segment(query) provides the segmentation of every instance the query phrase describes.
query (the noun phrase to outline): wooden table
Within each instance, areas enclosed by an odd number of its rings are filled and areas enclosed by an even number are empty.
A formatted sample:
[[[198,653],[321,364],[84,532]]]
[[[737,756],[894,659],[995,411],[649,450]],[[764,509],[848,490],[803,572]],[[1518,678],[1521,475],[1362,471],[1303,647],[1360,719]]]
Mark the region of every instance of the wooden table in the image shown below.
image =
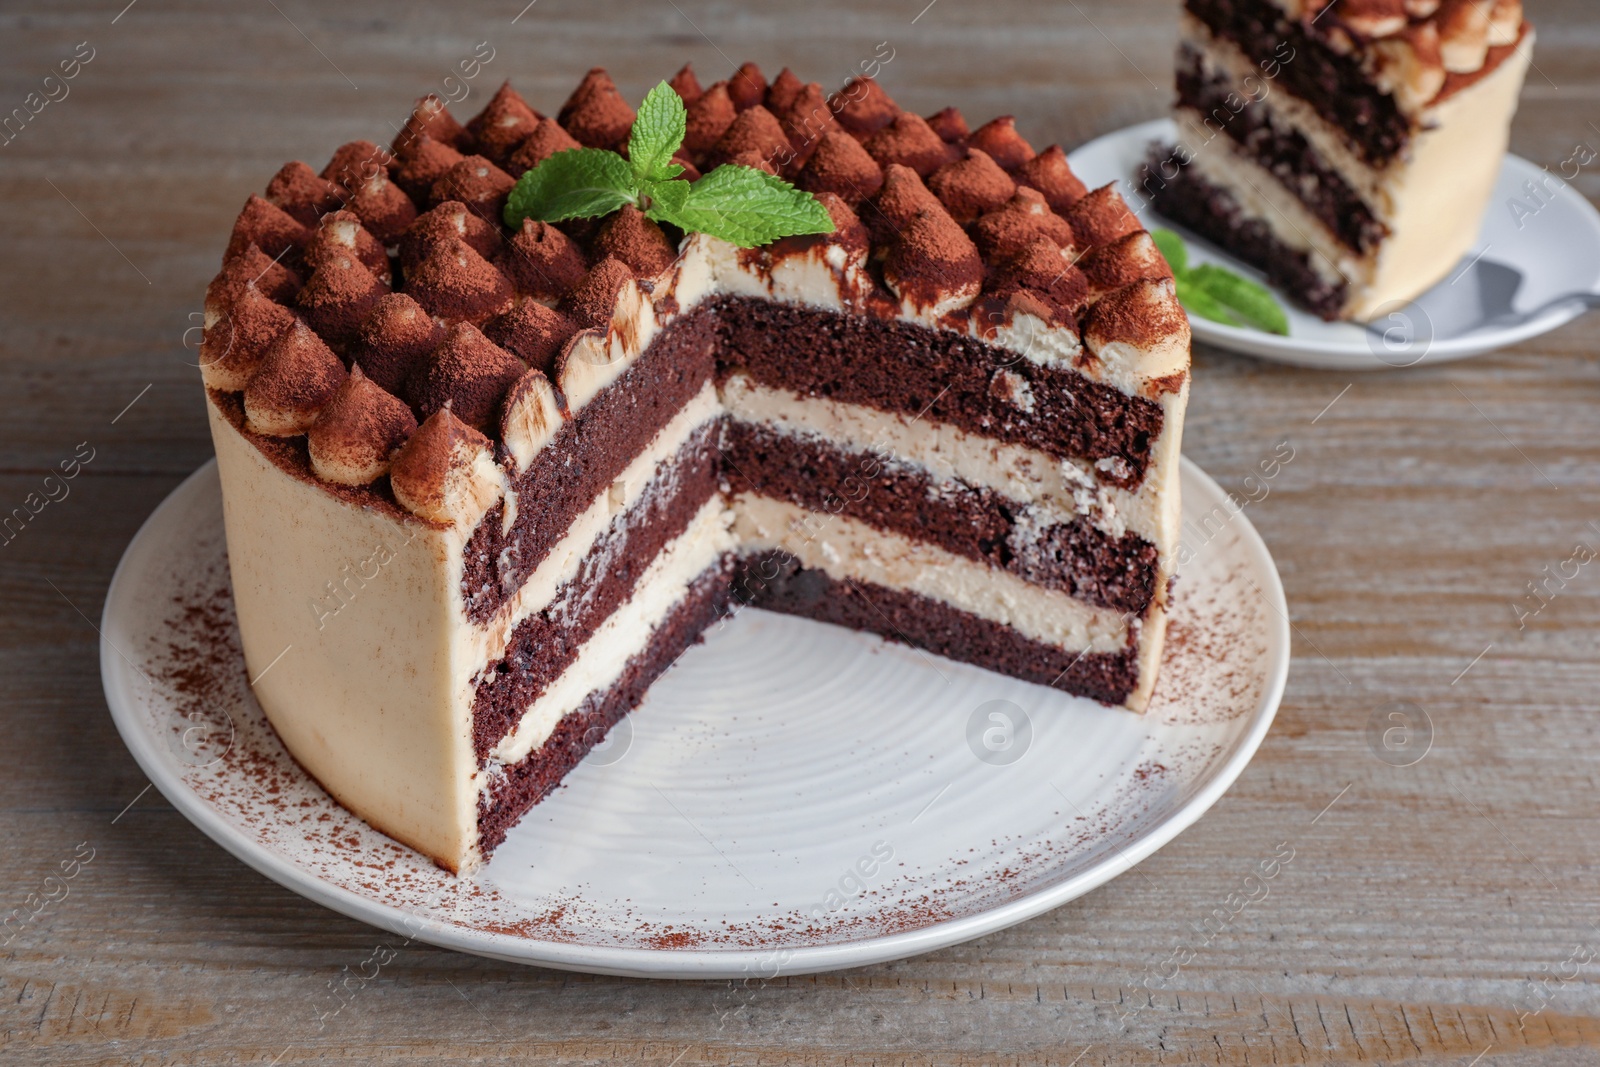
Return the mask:
[[[509,74],[536,105],[554,108],[588,65],[605,63],[631,98],[690,58],[708,80],[745,58],[831,82],[892,49],[882,80],[902,103],[925,113],[952,102],[974,117],[1012,111],[1035,144],[1079,141],[1161,113],[1169,98],[1173,0],[982,0],[736,5],[718,0],[537,0],[433,5],[166,0],[0,8],[0,112],[17,105],[85,41],[94,58],[0,153],[0,503],[10,510],[85,444],[83,472],[2,550],[5,741],[0,746],[0,911],[21,905],[64,858],[94,850],[65,899],[34,919],[0,953],[0,1060],[22,1063],[512,1062],[1186,1064],[1307,1063],[1592,1064],[1600,1062],[1596,787],[1600,563],[1589,565],[1521,629],[1513,606],[1581,543],[1600,550],[1600,317],[1485,359],[1365,376],[1294,371],[1199,348],[1185,452],[1230,488],[1286,439],[1297,456],[1249,512],[1280,564],[1294,620],[1294,665],[1277,723],[1246,774],[1208,816],[1131,875],[1011,931],[898,964],[739,988],[727,983],[654,983],[529,969],[423,947],[408,947],[355,1004],[319,1031],[315,1005],[344,966],[356,967],[383,935],[289,893],[225,854],[154,793],[118,738],[101,697],[95,627],[107,582],[128,539],[161,498],[210,455],[189,331],[238,205],[290,157],[320,163],[337,143],[380,139],[481,40],[496,50],[466,112]],[[1579,143],[1600,146],[1599,20],[1582,0],[1529,0],[1541,41],[1512,141],[1517,153],[1555,168]],[[1425,708],[1436,733],[1426,759],[1404,768],[1375,759],[1365,732],[1375,708],[1398,700]],[[1251,867],[1285,841],[1295,854],[1269,893],[1212,937],[1197,931]],[[1171,983],[1145,981],[1185,945],[1194,958]],[[1592,199],[1600,190],[1593,166],[1575,184]]]

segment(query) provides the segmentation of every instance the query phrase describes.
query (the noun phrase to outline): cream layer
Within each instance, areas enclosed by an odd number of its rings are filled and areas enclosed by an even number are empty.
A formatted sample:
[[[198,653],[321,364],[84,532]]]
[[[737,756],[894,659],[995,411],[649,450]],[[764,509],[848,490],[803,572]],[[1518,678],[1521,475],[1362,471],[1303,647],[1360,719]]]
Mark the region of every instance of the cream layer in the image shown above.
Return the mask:
[[[734,497],[734,533],[742,552],[783,549],[805,567],[824,571],[835,579],[860,581],[924,596],[1013,629],[1034,640],[1071,651],[1120,652],[1126,645],[1129,623],[1123,614],[1075,600],[1071,596],[1032,585],[1015,576],[954,555],[939,547],[879,530],[851,518],[817,513],[784,501],[747,493]]]

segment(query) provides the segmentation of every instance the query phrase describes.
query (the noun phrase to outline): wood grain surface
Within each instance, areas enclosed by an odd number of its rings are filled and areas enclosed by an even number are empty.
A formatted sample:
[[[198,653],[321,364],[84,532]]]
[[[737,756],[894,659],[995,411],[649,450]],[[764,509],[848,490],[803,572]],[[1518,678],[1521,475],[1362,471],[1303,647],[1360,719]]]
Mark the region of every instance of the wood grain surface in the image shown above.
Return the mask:
[[[1294,662],[1279,718],[1251,767],[1209,815],[1138,869],[1064,908],[980,941],[890,965],[760,984],[650,982],[554,973],[410,945],[336,1019],[317,1025],[326,987],[386,936],[297,897],[231,858],[160,799],[117,738],[100,693],[96,625],[108,580],[128,539],[163,496],[210,455],[193,353],[184,343],[238,206],[288,158],[320,164],[339,142],[380,139],[481,40],[496,50],[466,113],[508,75],[537,106],[555,108],[587,66],[606,64],[631,99],[688,58],[708,81],[744,58],[834,84],[888,41],[884,84],[901,103],[926,113],[952,102],[976,118],[1011,111],[1034,144],[1075,143],[1162,112],[1169,99],[1174,0],[964,0],[783,3],[692,0],[376,3],[25,0],[0,4],[0,115],[11,111],[85,41],[94,58],[0,153],[0,505],[9,512],[85,442],[94,455],[69,488],[1,549],[0,913],[22,906],[62,861],[93,854],[62,899],[20,926],[0,953],[0,1060],[7,1063],[620,1062],[643,1064],[1600,1064],[1600,828],[1597,819],[1600,564],[1590,564],[1521,629],[1513,605],[1580,543],[1600,548],[1600,316],[1481,360],[1359,376],[1292,370],[1198,348],[1185,452],[1232,489],[1285,439],[1297,456],[1248,513],[1278,559],[1294,621]],[[1584,0],[1528,0],[1540,44],[1512,139],[1516,152],[1555,169],[1580,143],[1600,147],[1600,15]],[[1365,735],[1374,708],[1404,699],[1425,708],[1435,731],[1430,752],[1409,768],[1377,760]],[[1269,892],[1214,933],[1201,925],[1281,841],[1295,854]],[[1592,200],[1600,191],[1594,166],[1573,183]]]

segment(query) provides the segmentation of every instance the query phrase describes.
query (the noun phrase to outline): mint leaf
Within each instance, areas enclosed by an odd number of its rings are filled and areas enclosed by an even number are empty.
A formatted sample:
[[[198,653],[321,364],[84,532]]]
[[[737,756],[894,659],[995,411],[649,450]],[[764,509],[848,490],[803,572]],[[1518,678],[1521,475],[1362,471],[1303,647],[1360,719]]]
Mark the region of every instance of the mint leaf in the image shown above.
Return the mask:
[[[1289,333],[1287,315],[1267,289],[1220,266],[1204,263],[1189,270],[1186,246],[1179,235],[1168,229],[1150,230],[1150,236],[1172,270],[1180,304],[1188,311],[1203,318],[1233,326],[1246,326],[1281,335]]]
[[[1196,286],[1187,275],[1175,275],[1176,295],[1186,311],[1207,319],[1231,326],[1239,326],[1239,322],[1230,312],[1228,308],[1202,288]]]
[[[606,215],[635,200],[636,194],[633,169],[620,155],[603,149],[579,148],[556,153],[522,175],[510,194],[503,215],[506,225],[516,228],[524,218],[553,222],[576,218]]]
[[[1218,266],[1207,264],[1196,267],[1187,272],[1185,278],[1193,287],[1203,290],[1245,324],[1260,330],[1285,336],[1289,332],[1287,316],[1270,292],[1260,285]]]
[[[673,223],[685,231],[706,233],[742,247],[756,247],[785,236],[833,232],[834,224],[824,206],[813,197],[765,171],[726,163],[690,185],[681,205],[657,200],[653,205],[659,219]]]
[[[1187,254],[1186,247],[1181,237],[1173,231],[1162,228],[1150,230],[1150,236],[1165,259],[1175,276],[1183,275],[1187,270]]]
[[[681,211],[693,186],[686,180],[666,180],[648,183],[642,191],[649,205],[645,208],[646,216],[656,222],[674,222],[674,214]],[[681,173],[681,167],[674,172]]]
[[[641,104],[629,137],[628,154],[634,173],[640,181],[661,180],[676,176],[664,172],[684,138],[686,131],[686,110],[680,97],[664,80],[650,91]]]

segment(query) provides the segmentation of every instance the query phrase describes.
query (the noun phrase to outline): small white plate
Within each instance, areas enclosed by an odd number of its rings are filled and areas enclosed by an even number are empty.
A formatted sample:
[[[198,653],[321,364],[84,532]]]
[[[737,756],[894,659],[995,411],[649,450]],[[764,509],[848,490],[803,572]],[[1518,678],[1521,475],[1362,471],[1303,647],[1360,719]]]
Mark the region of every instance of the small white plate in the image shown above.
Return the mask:
[[[234,626],[215,462],[193,474],[156,510],[127,549],[107,594],[100,659],[106,697],[123,738],[150,779],[182,814],[239,859],[299,894],[397,935],[506,960],[600,973],[701,978],[805,973],[899,959],[996,931],[1060,905],[1128,870],[1198,819],[1242,772],[1270,725],[1283,690],[1291,651],[1285,603],[1275,565],[1250,523],[1197,466],[1182,467],[1189,562],[1177,581],[1168,648],[1152,709],[1142,717],[820,623],[747,610],[686,654],[556,792],[526,815],[481,871],[459,879],[365,825],[326,795],[282,748],[250,692]]]
[[[1583,313],[1575,302],[1556,307],[1515,328],[1477,326],[1482,306],[1471,267],[1479,259],[1517,269],[1525,277],[1515,299],[1516,309],[1533,309],[1573,292],[1600,290],[1600,214],[1584,197],[1531,162],[1507,154],[1474,250],[1440,283],[1408,305],[1378,319],[1373,330],[1356,324],[1324,322],[1274,290],[1289,315],[1288,337],[1229,326],[1191,315],[1193,337],[1219,347],[1280,362],[1317,368],[1351,370],[1384,369],[1460,359],[1500,349],[1556,329]],[[1072,169],[1092,188],[1114,180],[1149,229],[1164,225],[1184,235],[1192,263],[1215,263],[1265,284],[1263,275],[1185,229],[1161,218],[1136,191],[1139,167],[1146,161],[1152,141],[1170,145],[1177,135],[1170,119],[1156,119],[1105,135],[1068,154]],[[1548,186],[1541,207],[1524,186],[1529,181]],[[1509,206],[1515,200],[1537,211],[1516,217]]]

